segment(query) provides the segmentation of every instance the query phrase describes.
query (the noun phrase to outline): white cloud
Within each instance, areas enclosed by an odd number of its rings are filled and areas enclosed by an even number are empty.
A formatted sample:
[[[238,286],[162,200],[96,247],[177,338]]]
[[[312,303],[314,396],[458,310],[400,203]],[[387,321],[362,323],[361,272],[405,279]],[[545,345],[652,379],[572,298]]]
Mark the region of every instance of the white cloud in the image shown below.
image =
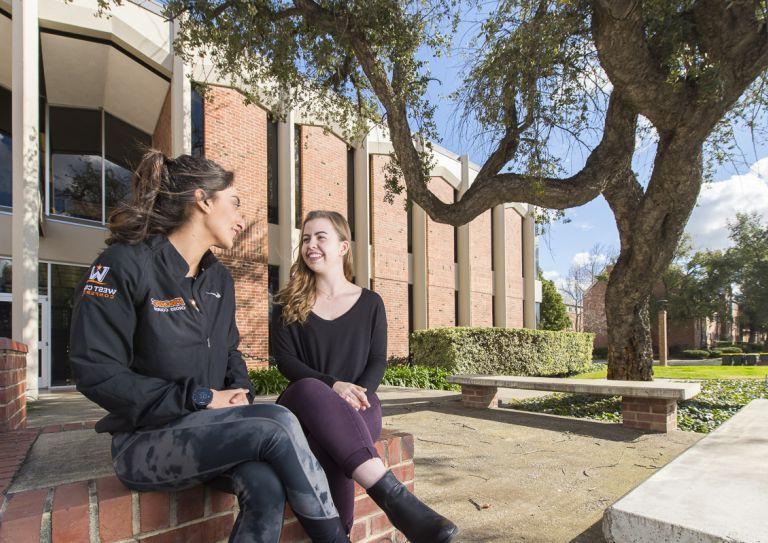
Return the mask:
[[[598,264],[602,264],[607,263],[608,259],[606,254],[601,253],[594,255],[589,252],[578,252],[572,258],[571,264],[577,266],[581,266],[589,264],[593,262]]]
[[[552,281],[554,281],[560,278],[560,273],[554,270],[550,270],[548,271],[543,271],[542,274],[545,279]]]
[[[698,200],[698,206],[694,209],[685,231],[692,236],[694,248],[711,250],[724,249],[731,245],[728,235],[727,221],[734,221],[738,212],[747,213],[756,212],[763,215],[764,221],[768,221],[768,156],[754,163],[747,174],[731,176],[728,180],[704,184]]]

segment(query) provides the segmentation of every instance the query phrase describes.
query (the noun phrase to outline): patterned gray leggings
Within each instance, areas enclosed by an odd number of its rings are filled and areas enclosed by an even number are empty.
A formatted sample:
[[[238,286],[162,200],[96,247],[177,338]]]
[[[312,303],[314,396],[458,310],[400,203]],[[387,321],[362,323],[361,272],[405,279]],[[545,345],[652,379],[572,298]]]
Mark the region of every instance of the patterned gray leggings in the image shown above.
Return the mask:
[[[310,450],[299,423],[291,412],[279,405],[263,404],[194,412],[162,427],[114,435],[112,442],[112,456],[117,477],[128,487],[135,490],[178,490],[209,482],[218,487],[227,486],[238,496],[240,511],[230,538],[231,542],[254,542],[275,543],[279,540],[283,519],[284,504],[286,499],[313,541],[346,541],[341,523],[331,498],[326,477],[319,463]]]

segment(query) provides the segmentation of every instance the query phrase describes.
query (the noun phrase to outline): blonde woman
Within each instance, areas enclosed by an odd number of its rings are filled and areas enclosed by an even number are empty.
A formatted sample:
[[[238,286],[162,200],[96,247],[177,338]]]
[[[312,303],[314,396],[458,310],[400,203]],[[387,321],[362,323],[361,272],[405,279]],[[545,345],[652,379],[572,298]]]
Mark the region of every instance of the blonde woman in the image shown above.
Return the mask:
[[[448,543],[458,532],[456,526],[421,502],[386,468],[377,453],[374,444],[381,431],[381,406],[376,393],[386,366],[387,321],[383,302],[379,294],[352,283],[351,235],[348,223],[341,214],[330,211],[311,211],[303,222],[301,243],[287,286],[277,294],[271,337],[278,369],[292,382],[277,402],[297,415],[311,448],[326,472],[334,502],[348,533],[353,523],[354,481],[358,482],[387,515],[394,525],[413,543]]]

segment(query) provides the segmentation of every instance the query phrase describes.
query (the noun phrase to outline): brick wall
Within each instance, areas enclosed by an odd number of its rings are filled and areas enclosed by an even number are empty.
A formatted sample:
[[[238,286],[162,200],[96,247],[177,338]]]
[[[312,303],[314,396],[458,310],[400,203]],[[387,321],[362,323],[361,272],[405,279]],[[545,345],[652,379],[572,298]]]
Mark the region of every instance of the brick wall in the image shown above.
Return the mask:
[[[506,310],[507,327],[514,328],[523,328],[523,304],[524,292],[523,287],[522,228],[522,217],[512,208],[505,208],[506,261],[507,312]]]
[[[493,325],[493,309],[492,305],[493,283],[491,227],[491,209],[480,215],[470,223],[471,285],[471,313],[472,325],[480,327]]]
[[[154,148],[160,150],[168,156],[171,156],[172,152],[171,112],[171,92],[169,88],[152,137],[152,144]]]
[[[267,115],[264,110],[253,104],[245,106],[241,93],[228,88],[211,87],[211,101],[206,100],[204,104],[205,124],[205,156],[217,162],[223,167],[235,173],[235,185],[241,201],[240,210],[246,221],[246,229],[233,249],[229,251],[218,251],[218,256],[230,270],[235,282],[237,311],[237,322],[241,337],[240,349],[245,357],[249,367],[263,366],[268,355],[268,300],[267,293],[268,271],[267,184]]]
[[[26,345],[4,338],[0,338],[0,433],[26,427],[26,398],[25,394],[26,372],[26,357],[27,349]],[[0,465],[0,475],[2,475],[3,469],[8,467]]]
[[[405,202],[404,194],[396,195],[392,205],[384,201],[384,174],[383,169],[390,157],[383,155],[371,155],[370,159],[371,167],[370,178],[372,241],[372,268],[371,272],[373,289],[381,295],[386,307],[388,322],[388,356],[408,356],[408,266],[407,213],[404,206]]]
[[[51,541],[74,542],[94,540],[106,543],[121,541],[141,541],[145,543],[195,542],[208,543],[227,541],[238,510],[234,496],[201,486],[175,492],[131,492],[114,475],[96,479],[66,483],[47,488],[19,492],[0,497],[0,543],[23,543],[40,541],[41,534],[50,534]],[[392,527],[385,515],[360,487],[356,484],[355,517],[350,540],[356,543],[388,541],[404,542],[403,536]],[[384,430],[376,446],[383,461],[410,490],[414,489],[413,435]],[[308,542],[308,538],[287,506],[281,543]]]
[[[301,148],[302,157],[301,167],[302,210],[305,215],[312,210],[326,210],[338,212],[347,217],[347,144],[332,133],[325,133],[321,127],[303,125],[301,129]]]
[[[605,313],[605,294],[607,285],[607,281],[598,281],[588,290],[584,297],[583,304],[583,326],[585,332],[591,332],[595,334],[594,347],[607,347],[608,342],[607,333],[607,325]]]
[[[428,320],[428,328],[454,326],[456,322],[455,307],[455,292],[456,288],[454,254],[454,226],[438,223],[432,220],[427,215],[427,233],[426,237],[427,255]],[[432,177],[429,188],[438,198],[447,203],[454,203],[454,188],[441,177]]]

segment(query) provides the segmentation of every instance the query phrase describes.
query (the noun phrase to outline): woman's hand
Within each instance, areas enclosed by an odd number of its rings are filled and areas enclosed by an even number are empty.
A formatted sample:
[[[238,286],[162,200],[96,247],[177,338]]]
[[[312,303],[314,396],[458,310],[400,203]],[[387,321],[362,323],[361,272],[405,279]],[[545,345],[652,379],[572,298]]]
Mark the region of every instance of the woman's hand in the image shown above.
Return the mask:
[[[345,400],[354,408],[357,410],[364,410],[371,407],[366,394],[366,389],[352,383],[340,381],[336,381],[332,387],[335,392]]]
[[[237,388],[239,389],[223,390],[219,391],[212,388],[213,398],[207,407],[207,409],[218,409],[237,406],[238,405],[248,405],[247,395],[248,391],[247,389]]]

